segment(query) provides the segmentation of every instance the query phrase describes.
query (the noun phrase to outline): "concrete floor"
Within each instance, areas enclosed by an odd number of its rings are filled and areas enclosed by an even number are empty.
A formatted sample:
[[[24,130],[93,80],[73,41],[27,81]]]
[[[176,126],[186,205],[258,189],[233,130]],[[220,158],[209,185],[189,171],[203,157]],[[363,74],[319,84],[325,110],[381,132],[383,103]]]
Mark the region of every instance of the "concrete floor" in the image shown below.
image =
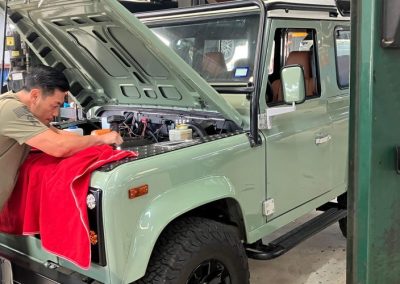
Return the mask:
[[[346,284],[346,240],[342,235],[340,230],[338,224],[334,224],[294,248],[284,255],[273,260],[265,261],[249,260],[250,271],[251,275],[251,284]],[[315,216],[318,213],[313,213],[291,224],[286,228],[263,240],[265,243],[300,223]]]

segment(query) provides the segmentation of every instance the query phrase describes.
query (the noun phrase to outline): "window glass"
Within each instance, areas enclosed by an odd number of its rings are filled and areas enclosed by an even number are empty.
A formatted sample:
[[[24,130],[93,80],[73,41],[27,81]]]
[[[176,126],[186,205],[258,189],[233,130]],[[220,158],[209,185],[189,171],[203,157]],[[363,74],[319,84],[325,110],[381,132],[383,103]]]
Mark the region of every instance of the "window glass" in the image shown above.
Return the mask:
[[[199,73],[202,77],[211,82],[221,81],[226,82],[248,82],[252,80],[258,31],[259,19],[259,15],[253,15],[239,16],[228,18],[203,20],[188,22],[176,23],[163,26],[150,27],[153,32],[167,45],[171,48],[183,59]]]
[[[287,47],[286,47],[289,53],[293,51],[310,51],[314,43],[313,40],[313,35],[311,31],[303,30],[289,30],[286,35],[287,35]]]
[[[306,89],[306,99],[314,98],[319,96],[318,79],[318,73],[316,40],[316,31],[313,29],[290,29],[284,28],[282,29],[277,29],[274,38],[274,50],[270,62],[274,62],[269,64],[269,73],[270,91],[267,90],[267,103],[271,106],[283,103],[283,95],[281,87],[281,80],[280,76],[282,68],[288,65],[299,65],[303,68],[304,74],[304,81]]]
[[[269,75],[273,74],[274,70],[274,66],[275,50],[275,41],[273,41],[271,55],[270,61],[268,67],[268,73]]]
[[[337,29],[335,32],[336,67],[337,67],[337,79],[339,87],[345,88],[349,86],[350,68],[350,30],[345,30]]]

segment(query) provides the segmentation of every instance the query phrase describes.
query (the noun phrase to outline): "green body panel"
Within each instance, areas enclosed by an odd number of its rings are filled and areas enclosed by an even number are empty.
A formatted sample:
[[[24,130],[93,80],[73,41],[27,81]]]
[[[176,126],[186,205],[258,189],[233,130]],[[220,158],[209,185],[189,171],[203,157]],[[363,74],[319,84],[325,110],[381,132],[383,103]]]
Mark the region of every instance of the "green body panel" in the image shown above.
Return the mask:
[[[395,125],[400,120],[399,79],[400,50],[396,48],[381,48],[382,13],[383,1],[371,0],[352,1],[352,31],[354,40],[352,44],[351,109],[350,165],[349,198],[350,202],[348,252],[348,283],[361,283],[365,284],[380,283],[399,283],[400,267],[400,247],[399,236],[400,232],[399,211],[400,198],[399,183],[399,176],[395,170],[395,146],[399,145],[400,133]]]
[[[164,197],[155,198],[151,204],[144,209],[138,221],[138,226],[132,236],[138,236],[131,239],[131,245],[128,258],[123,272],[115,275],[125,275],[124,283],[131,279],[136,279],[140,274],[144,275],[148,264],[145,260],[149,258],[156,241],[165,226],[178,217],[183,213],[215,200],[227,198],[236,198],[236,189],[226,177],[215,177],[205,177],[177,187],[166,192]],[[179,196],[179,201],[178,203],[175,196]],[[120,256],[115,254],[116,261]]]
[[[248,233],[249,240],[255,241],[265,236],[267,236],[275,231],[292,222],[296,219],[306,214],[325,203],[335,198],[345,190],[345,187],[339,187],[334,190],[332,190],[304,204],[299,206],[276,218],[266,223],[262,226]]]
[[[21,236],[11,235],[0,233],[0,242],[4,245],[10,248],[17,248],[22,253],[32,258],[40,261],[45,260],[49,260],[54,262],[58,262],[58,257],[50,253],[48,253],[42,249],[41,243],[39,239],[35,237],[31,236]]]
[[[237,201],[242,211],[247,233],[264,224],[265,220],[261,213],[262,208],[261,203],[265,198],[265,192],[259,189],[265,188],[265,165],[262,158],[264,151],[263,147],[251,148],[246,134],[239,135],[153,157],[124,164],[111,172],[94,174],[91,185],[102,189],[104,193],[103,200],[103,211],[106,240],[106,250],[108,267],[112,283],[128,283],[144,275],[147,264],[155,242],[162,231],[171,221],[186,212],[199,206],[218,199],[231,198]],[[128,199],[128,189],[143,184],[149,184],[149,194],[132,200]]]
[[[245,129],[249,129],[250,121],[250,101],[247,99],[245,94],[224,94],[226,93],[222,94],[222,95],[226,101],[234,107],[242,117],[243,124],[243,128]]]

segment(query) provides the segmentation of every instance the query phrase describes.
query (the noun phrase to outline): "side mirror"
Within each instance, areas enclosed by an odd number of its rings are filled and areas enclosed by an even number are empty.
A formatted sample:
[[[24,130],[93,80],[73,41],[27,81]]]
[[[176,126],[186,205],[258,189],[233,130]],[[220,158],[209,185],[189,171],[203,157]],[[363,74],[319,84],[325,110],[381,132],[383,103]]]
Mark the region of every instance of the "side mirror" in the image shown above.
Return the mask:
[[[400,25],[399,27],[400,19],[400,2],[396,0],[384,0],[383,3],[382,27],[382,46],[386,48],[400,48]]]
[[[281,71],[281,77],[282,87],[284,102],[288,104],[294,104],[292,103],[299,104],[305,102],[305,85],[304,72],[302,67],[298,65],[290,65],[284,67]]]

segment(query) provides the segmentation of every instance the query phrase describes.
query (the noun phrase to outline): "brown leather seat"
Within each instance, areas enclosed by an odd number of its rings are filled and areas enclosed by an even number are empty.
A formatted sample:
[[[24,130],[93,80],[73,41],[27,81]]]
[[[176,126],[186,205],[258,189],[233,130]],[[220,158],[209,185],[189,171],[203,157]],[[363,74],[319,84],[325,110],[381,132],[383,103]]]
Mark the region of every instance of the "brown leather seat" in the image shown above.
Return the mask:
[[[202,64],[202,74],[209,78],[220,78],[226,76],[227,72],[227,67],[225,62],[224,55],[220,52],[209,52],[204,54]]]
[[[286,66],[291,65],[299,65],[303,67],[306,90],[306,96],[313,96],[315,93],[315,81],[312,76],[311,65],[311,53],[308,51],[292,51],[289,55],[286,62]],[[282,89],[281,80],[277,79],[272,83],[273,97],[273,102],[279,102],[283,101],[283,96]]]

